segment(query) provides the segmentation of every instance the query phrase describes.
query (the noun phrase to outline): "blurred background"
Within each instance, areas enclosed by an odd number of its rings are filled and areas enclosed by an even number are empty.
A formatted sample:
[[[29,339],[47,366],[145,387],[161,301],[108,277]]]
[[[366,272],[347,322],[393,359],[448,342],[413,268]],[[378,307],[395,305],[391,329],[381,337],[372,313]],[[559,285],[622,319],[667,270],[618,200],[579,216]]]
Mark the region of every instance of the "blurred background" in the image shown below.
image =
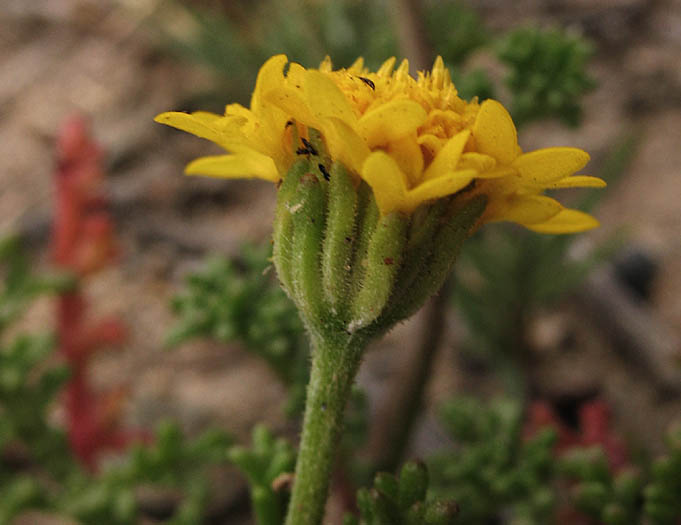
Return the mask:
[[[411,321],[398,327],[369,354],[360,375],[370,422],[390,420],[390,404],[423,345],[434,347],[428,366],[434,372],[425,389],[425,414],[417,419],[408,454],[427,455],[447,441],[432,411],[457,393],[487,398],[500,394],[545,404],[565,425],[576,427],[580,406],[597,400],[606,404],[614,427],[633,455],[659,453],[668,424],[681,416],[681,123],[681,2],[675,0],[521,1],[313,0],[2,0],[0,20],[0,237],[20,235],[31,272],[50,272],[54,267],[54,217],[57,206],[57,138],[68,118],[81,114],[90,124],[89,135],[101,148],[102,192],[106,197],[118,255],[105,266],[81,279],[91,316],[116,315],[126,328],[126,340],[116,351],[96,353],[87,369],[93,390],[119,393],[115,416],[129,428],[153,428],[160,419],[172,418],[191,437],[210,425],[226,429],[237,442],[246,440],[258,420],[295,439],[297,427],[282,408],[290,399],[294,372],[279,369],[252,348],[266,336],[255,334],[249,306],[216,307],[213,321],[197,320],[190,296],[247,284],[265,268],[275,194],[269,183],[183,177],[183,166],[196,156],[218,152],[216,146],[152,122],[160,111],[204,109],[221,113],[226,102],[247,104],[259,66],[272,54],[285,52],[290,59],[314,68],[327,53],[338,67],[350,65],[360,54],[373,69],[389,56],[409,57],[413,72],[430,67],[436,55],[443,55],[462,97],[497,98],[511,109],[524,151],[561,144],[583,148],[593,157],[585,173],[609,180],[605,191],[563,191],[560,199],[596,214],[603,227],[583,235],[542,239],[498,224],[470,242],[445,293]],[[44,296],[31,305],[12,331],[54,330],[54,299]],[[218,255],[235,262],[226,270],[205,269],[207,257]],[[370,454],[384,445],[369,423],[364,448]],[[205,287],[197,292],[185,277],[202,271]],[[58,424],[66,417],[58,405],[49,416]],[[229,477],[237,501],[244,482]],[[424,342],[423,332],[438,332],[436,341]],[[225,307],[236,316],[219,325]],[[257,299],[239,291],[246,304]]]

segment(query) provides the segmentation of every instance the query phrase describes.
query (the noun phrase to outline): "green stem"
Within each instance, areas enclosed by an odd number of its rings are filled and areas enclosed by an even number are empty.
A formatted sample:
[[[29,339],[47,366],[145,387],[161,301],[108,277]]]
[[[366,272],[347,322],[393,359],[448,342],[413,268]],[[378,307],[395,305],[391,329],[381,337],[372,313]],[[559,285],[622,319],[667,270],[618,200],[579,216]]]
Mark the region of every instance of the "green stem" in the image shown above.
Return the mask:
[[[329,486],[329,482],[342,430],[345,408],[355,376],[368,341],[365,336],[341,334],[316,335],[312,337],[314,348],[310,381],[308,388],[302,434],[296,468],[294,485],[285,525],[318,525],[322,522]]]

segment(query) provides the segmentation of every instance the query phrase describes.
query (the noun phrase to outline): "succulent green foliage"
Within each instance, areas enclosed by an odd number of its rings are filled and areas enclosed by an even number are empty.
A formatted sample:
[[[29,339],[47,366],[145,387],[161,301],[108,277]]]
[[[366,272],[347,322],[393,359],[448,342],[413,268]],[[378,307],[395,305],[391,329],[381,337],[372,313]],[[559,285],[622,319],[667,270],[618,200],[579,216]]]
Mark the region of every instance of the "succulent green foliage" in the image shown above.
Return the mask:
[[[681,491],[681,424],[677,424],[670,432],[667,437],[667,443],[669,450],[667,455],[654,461],[651,471],[651,479],[644,491],[645,502],[644,507],[644,513],[653,525],[671,525],[679,522],[681,518],[681,502],[679,498]]]
[[[83,525],[133,525],[138,523],[141,510],[136,491],[141,486],[175,489],[182,495],[176,509],[169,509],[172,515],[166,523],[174,525],[189,525],[201,522],[204,517],[207,502],[210,495],[210,471],[213,466],[227,463],[226,451],[232,440],[219,430],[209,430],[194,440],[187,440],[177,426],[171,423],[161,423],[156,433],[156,440],[153,444],[136,446],[118,463],[96,475],[82,471],[60,434],[43,423],[45,430],[45,441],[51,441],[50,457],[36,462],[33,468],[45,469],[40,476],[19,472],[8,472],[3,468],[0,477],[0,523],[9,523],[12,517],[28,509],[36,509],[75,519]],[[56,461],[60,462],[59,468],[53,467]]]
[[[231,438],[219,429],[209,429],[193,440],[187,439],[176,423],[164,422],[158,426],[153,443],[135,445],[120,464],[113,465],[99,475],[94,476],[81,472],[64,480],[62,492],[55,497],[52,506],[61,513],[75,518],[85,525],[131,525],[138,522],[140,509],[136,491],[141,486],[152,486],[158,489],[178,489],[182,496],[177,507],[171,510],[173,516],[166,522],[175,525],[186,525],[199,522],[203,519],[207,501],[210,495],[210,472],[214,466],[226,464],[225,452],[231,443]]]
[[[560,459],[560,471],[569,479],[577,481],[571,488],[571,499],[577,509],[589,516],[606,525],[621,525],[639,523],[641,489],[643,485],[643,478],[635,471],[630,469],[622,471],[616,474],[612,473],[605,455],[600,447],[571,450]]]
[[[47,423],[48,411],[52,406],[57,394],[68,377],[68,369],[64,366],[48,364],[47,359],[54,349],[52,338],[44,336],[29,336],[23,335],[6,345],[0,342],[0,450],[15,443],[27,452],[30,462],[35,462],[52,472],[59,473],[67,471],[70,455],[64,434]],[[5,477],[0,472],[0,486]]]
[[[137,508],[133,487],[124,477],[110,473],[94,478],[81,471],[66,480],[59,493],[58,497],[52,497],[45,509],[70,517],[85,525],[131,525],[136,522]]]
[[[67,367],[48,361],[54,349],[53,337],[45,335],[31,335],[21,334],[10,339],[4,332],[11,322],[17,319],[38,295],[56,292],[72,285],[71,279],[60,276],[34,275],[18,238],[9,237],[0,240],[0,274],[3,278],[0,288],[0,453],[10,447],[16,450],[30,463],[36,463],[54,474],[63,474],[69,470],[71,458],[64,434],[47,423],[47,415],[58,392],[68,377]],[[18,482],[11,470],[2,468],[0,472],[0,500],[7,501],[3,508],[7,513],[12,505],[22,506],[16,502],[28,502],[36,499],[26,495],[35,493],[33,489],[29,491],[27,482]]]
[[[570,499],[572,504],[584,514],[605,525],[625,525],[637,523],[644,523],[654,525],[676,525],[681,518],[681,503],[678,496],[681,492],[681,425],[677,424],[667,435],[668,453],[652,462],[649,468],[634,469],[628,468],[613,473],[603,451],[597,447],[572,450],[560,458],[558,465],[559,472],[571,485]]]
[[[37,481],[34,477],[27,475],[17,475],[4,479],[5,477],[0,478],[0,523],[11,523],[12,519],[26,509],[33,509],[45,506],[46,496],[44,488]]]
[[[284,476],[293,472],[295,461],[295,452],[289,443],[282,438],[276,439],[264,425],[258,425],[253,429],[251,449],[241,446],[234,446],[230,448],[227,455],[230,461],[238,467],[247,478],[249,483],[252,506],[257,525],[281,525],[286,506],[287,498],[283,490],[284,482],[281,486],[277,486],[277,481],[284,480]]]
[[[471,524],[487,523],[503,515],[510,516],[519,522],[538,525],[548,522],[556,499],[550,484],[554,474],[553,446],[556,438],[554,431],[547,430],[526,441],[522,437],[522,410],[518,403],[508,400],[498,400],[487,405],[475,399],[461,398],[444,404],[441,415],[443,423],[454,441],[454,448],[437,454],[428,460],[431,474],[431,487],[434,494],[455,498],[461,509],[456,523]]]
[[[121,474],[130,479],[135,479],[171,487],[181,487],[185,485],[185,481],[189,478],[198,470],[197,477],[203,476],[205,467],[211,465],[225,463],[225,452],[232,442],[232,438],[224,432],[215,428],[207,430],[196,438],[188,440],[176,422],[164,421],[158,425],[151,444],[138,444],[131,450],[129,460],[121,470]]]
[[[411,461],[403,466],[398,476],[383,472],[376,474],[372,489],[361,488],[357,494],[357,504],[360,514],[359,518],[347,514],[343,525],[444,525],[454,523],[459,523],[457,519],[458,507],[455,501],[429,497],[427,495],[429,481],[427,468],[423,463]]]
[[[273,369],[289,389],[288,411],[296,413],[302,406],[308,374],[308,361],[309,349],[296,308],[284,293],[271,272],[268,277],[263,275],[269,269],[269,246],[244,246],[238,260],[215,258],[209,261],[202,270],[187,277],[186,289],[173,299],[172,307],[179,319],[178,325],[172,330],[167,343],[174,346],[194,337],[208,337],[222,342],[239,341],[250,351],[263,358]]]
[[[32,267],[28,261],[19,238],[11,236],[0,239],[0,276],[4,278],[0,288],[0,335],[8,324],[21,315],[30,302],[39,295],[53,293],[66,290],[73,286],[74,279],[65,274],[47,275],[35,275],[31,272]]]
[[[430,2],[424,10],[424,15],[429,39],[432,46],[443,58],[446,63],[455,66],[461,66],[472,52],[489,42],[489,34],[478,14],[463,2],[457,0],[447,1]]]
[[[496,44],[497,57],[509,68],[506,82],[513,95],[511,111],[514,120],[518,126],[533,120],[548,118],[556,118],[573,127],[579,124],[581,116],[581,97],[595,86],[595,81],[586,73],[586,66],[593,52],[592,46],[583,38],[558,29],[521,28],[512,31]]]

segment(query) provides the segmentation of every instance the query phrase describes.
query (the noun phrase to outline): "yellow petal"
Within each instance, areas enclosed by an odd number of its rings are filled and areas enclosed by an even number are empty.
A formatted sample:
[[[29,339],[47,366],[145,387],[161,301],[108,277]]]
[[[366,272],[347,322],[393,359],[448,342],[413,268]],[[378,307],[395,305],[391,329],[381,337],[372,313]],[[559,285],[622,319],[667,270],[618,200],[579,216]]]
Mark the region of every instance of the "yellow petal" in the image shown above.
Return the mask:
[[[487,171],[480,172],[479,171],[475,177],[477,179],[492,179],[510,176],[511,175],[517,175],[517,171],[513,168],[508,166],[500,166]]]
[[[543,186],[545,184],[560,180],[583,168],[589,160],[589,155],[582,149],[566,147],[551,147],[523,154],[516,158],[512,165],[517,169],[521,177],[530,184]]]
[[[409,61],[405,57],[400,64],[394,74],[394,77],[399,80],[400,79],[404,79],[409,76]]]
[[[358,125],[359,133],[366,141],[370,148],[386,144],[411,133],[425,122],[427,114],[421,105],[416,102],[408,100],[394,100],[365,113],[359,120]]]
[[[237,103],[229,104],[225,107],[225,117],[240,117],[249,120],[253,118],[253,113],[247,108]]]
[[[364,140],[357,134],[354,128],[350,126],[340,119],[329,118],[324,120],[318,125],[325,138],[328,149],[331,156],[339,161],[352,172],[356,173],[360,173],[365,160],[370,153],[370,151]]]
[[[416,136],[413,132],[412,135],[403,137],[402,138],[391,142],[386,146],[385,150],[398,164],[400,168],[407,176],[411,188],[421,182],[423,168],[424,164],[423,155],[420,147],[416,140]]]
[[[483,102],[480,108],[473,127],[473,133],[477,146],[478,152],[490,155],[505,164],[511,164],[518,154],[517,133],[511,117],[507,110],[497,101],[489,99]]]
[[[387,77],[391,75],[393,71],[395,62],[396,62],[396,57],[391,57],[384,62],[380,67],[377,72],[377,76],[382,77]]]
[[[333,66],[332,61],[329,55],[326,55],[320,64],[319,68],[318,69],[323,72],[330,72],[333,70]]]
[[[550,219],[544,222],[527,226],[530,229],[539,233],[551,233],[555,234],[574,233],[585,231],[599,226],[599,221],[592,216],[578,210],[570,209],[564,209]]]
[[[605,181],[597,177],[577,175],[578,176],[573,176],[567,177],[543,186],[543,187],[548,189],[563,188],[585,187],[598,188],[602,188],[607,186]]]
[[[233,178],[259,178],[270,181],[275,182],[279,180],[279,175],[273,160],[266,156],[256,152],[242,152],[238,154],[203,157],[196,159],[186,166],[185,173],[189,175],[203,175],[216,177]]]
[[[426,181],[409,192],[407,196],[408,208],[401,210],[409,213],[416,209],[419,205],[425,201],[436,199],[452,194],[462,189],[470,183],[476,175],[476,171],[468,169],[450,172],[440,177]]]
[[[540,195],[514,195],[507,198],[506,201],[497,207],[493,207],[488,220],[493,221],[510,221],[525,225],[535,224],[545,222],[560,212],[563,208],[559,202],[549,197]]]
[[[319,120],[310,109],[307,102],[303,88],[304,81],[307,71],[304,67],[299,64],[293,62],[289,62],[288,72],[284,81],[268,87],[264,86],[263,100],[275,106],[282,111],[282,114],[299,122],[304,125],[319,128]]]
[[[360,74],[358,75],[368,74],[368,70],[364,66],[364,61],[363,57],[358,57],[348,69],[348,71],[354,74]]]
[[[417,142],[421,145],[432,158],[435,158],[437,154],[442,148],[445,143],[445,139],[440,138],[435,135],[431,134],[422,134],[417,138]]]
[[[370,154],[365,161],[361,170],[361,177],[371,186],[379,209],[383,216],[395,210],[402,211],[408,211],[406,208],[407,203],[405,197],[406,197],[407,185],[406,177],[397,164],[390,156],[381,151],[377,151]]]
[[[286,55],[280,54],[272,57],[266,61],[260,69],[257,76],[256,83],[251,100],[251,109],[257,114],[262,107],[265,92],[271,90],[272,87],[283,83],[284,78],[283,71],[285,66],[288,62]]]
[[[282,86],[267,92],[264,97],[267,101],[281,109],[284,113],[304,125],[319,128],[319,120],[313,115],[302,96],[302,92],[288,86]]]
[[[307,70],[304,80],[304,93],[305,99],[311,111],[316,117],[327,118],[331,117],[339,119],[352,126],[356,125],[357,117],[342,91],[338,87],[326,74],[316,70]]]
[[[181,112],[166,112],[160,114],[155,117],[155,121],[193,134],[199,137],[207,139],[218,144],[223,145],[222,136],[220,130],[215,124],[215,120],[209,120],[203,111],[198,115]]]
[[[219,123],[223,118],[223,116],[211,112],[205,111],[197,111],[190,114],[195,118],[201,121],[210,126],[214,125],[219,129]]]
[[[451,84],[451,79],[449,70],[445,66],[444,62],[441,56],[438,55],[435,60],[432,69],[431,77],[433,86],[439,89],[443,89]]]
[[[465,145],[470,135],[470,130],[465,130],[458,133],[449,140],[439,152],[424,173],[423,180],[425,181],[439,178],[450,172],[455,171]]]
[[[491,156],[474,152],[462,153],[459,165],[460,168],[475,169],[476,171],[483,172],[492,170],[497,164],[496,160]]]

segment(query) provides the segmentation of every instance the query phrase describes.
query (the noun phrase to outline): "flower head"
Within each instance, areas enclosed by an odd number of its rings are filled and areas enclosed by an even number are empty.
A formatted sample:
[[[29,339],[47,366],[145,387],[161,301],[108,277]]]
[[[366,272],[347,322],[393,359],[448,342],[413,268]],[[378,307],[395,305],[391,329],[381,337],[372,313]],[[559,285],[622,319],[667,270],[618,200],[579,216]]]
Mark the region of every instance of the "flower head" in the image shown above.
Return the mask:
[[[256,177],[275,182],[284,177],[298,154],[309,152],[297,141],[310,138],[312,128],[319,131],[331,158],[343,164],[358,183],[361,178],[370,185],[382,216],[396,210],[409,214],[422,204],[465,190],[471,195],[482,194],[489,200],[481,222],[508,220],[540,232],[565,233],[586,230],[599,224],[594,218],[576,210],[566,209],[558,201],[541,194],[547,189],[583,186],[601,187],[606,184],[598,178],[574,174],[586,165],[590,155],[575,147],[552,147],[524,153],[518,144],[516,130],[510,115],[499,102],[492,100],[467,102],[460,98],[442,59],[438,56],[431,72],[419,72],[417,78],[411,77],[406,59],[395,70],[395,58],[388,59],[375,73],[365,69],[361,57],[350,68],[334,70],[328,57],[317,69],[306,69],[280,54],[269,59],[260,70],[249,109],[237,104],[228,104],[224,114],[167,112],[157,116],[157,121],[211,140],[228,150],[230,154],[200,158],[187,165],[187,173],[223,177]]]

